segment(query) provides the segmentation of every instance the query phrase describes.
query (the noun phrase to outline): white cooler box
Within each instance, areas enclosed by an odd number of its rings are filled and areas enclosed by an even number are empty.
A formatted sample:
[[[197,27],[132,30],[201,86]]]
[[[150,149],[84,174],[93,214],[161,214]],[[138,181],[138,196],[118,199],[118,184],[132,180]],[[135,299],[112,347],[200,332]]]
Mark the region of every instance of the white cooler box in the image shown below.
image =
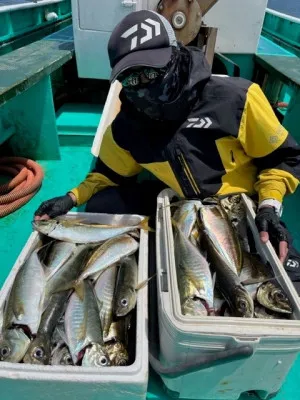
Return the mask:
[[[156,236],[157,282],[160,349],[159,358],[164,367],[173,367],[185,363],[193,364],[196,358],[207,357],[214,355],[216,359],[224,358],[219,364],[211,364],[209,368],[194,368],[192,372],[186,374],[182,372],[176,375],[160,374],[168,392],[175,397],[206,400],[219,399],[229,400],[238,399],[243,392],[255,392],[260,398],[265,399],[279,391],[300,350],[300,305],[299,298],[283,267],[270,244],[262,245],[254,221],[255,215],[248,199],[243,194],[243,200],[247,208],[248,222],[255,237],[256,246],[263,259],[269,261],[279,282],[291,301],[294,311],[291,319],[276,320],[224,317],[190,317],[182,315],[176,274],[174,252],[174,245],[171,221],[170,199],[176,194],[167,188],[158,197]]]
[[[0,400],[99,400],[145,399],[147,394],[148,376],[148,338],[147,334],[148,308],[147,286],[138,292],[136,326],[136,355],[135,362],[128,366],[116,367],[94,368],[75,366],[38,366],[27,364],[0,362]],[[120,215],[77,213],[68,213],[67,218],[78,218],[91,223],[114,224],[122,223],[136,225],[144,218],[137,215]],[[39,236],[38,232],[32,232],[23,250],[19,256],[1,291],[0,300],[0,309],[1,309],[12,285],[17,272],[29,253],[36,248],[39,241]],[[138,277],[140,283],[148,278],[148,232],[141,230],[140,237],[139,260],[138,266],[139,270]]]

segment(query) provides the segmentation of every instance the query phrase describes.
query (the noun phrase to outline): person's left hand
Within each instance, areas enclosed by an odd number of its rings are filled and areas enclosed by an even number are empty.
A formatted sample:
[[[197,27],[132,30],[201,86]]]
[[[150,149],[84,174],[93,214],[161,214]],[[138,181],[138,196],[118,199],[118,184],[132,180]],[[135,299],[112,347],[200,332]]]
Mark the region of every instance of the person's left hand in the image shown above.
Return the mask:
[[[288,237],[284,227],[280,223],[280,218],[276,213],[274,208],[270,206],[265,206],[258,210],[255,221],[262,241],[264,243],[268,242],[270,235],[276,243],[279,243],[279,249],[276,250],[279,251],[279,259],[283,264],[288,254]]]

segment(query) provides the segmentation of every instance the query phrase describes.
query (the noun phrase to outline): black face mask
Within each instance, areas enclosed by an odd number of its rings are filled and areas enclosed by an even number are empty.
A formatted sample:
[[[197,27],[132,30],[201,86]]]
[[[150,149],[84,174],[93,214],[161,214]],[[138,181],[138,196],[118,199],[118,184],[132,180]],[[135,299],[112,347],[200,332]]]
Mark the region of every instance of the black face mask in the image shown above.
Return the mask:
[[[163,76],[156,79],[152,82],[136,87],[124,87],[123,91],[126,97],[134,106],[137,110],[145,114],[152,119],[159,120],[173,121],[183,119],[188,115],[193,105],[197,99],[197,89],[195,85],[189,90],[184,90],[188,84],[189,78],[190,65],[191,61],[189,52],[183,47],[179,49],[174,49],[171,60],[168,65],[167,72]]]

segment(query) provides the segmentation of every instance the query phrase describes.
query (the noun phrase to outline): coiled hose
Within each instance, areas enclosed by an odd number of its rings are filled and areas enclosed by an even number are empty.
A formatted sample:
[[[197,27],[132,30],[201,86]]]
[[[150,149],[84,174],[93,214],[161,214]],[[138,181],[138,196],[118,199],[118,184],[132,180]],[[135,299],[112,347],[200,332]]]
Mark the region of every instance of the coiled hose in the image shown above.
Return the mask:
[[[44,176],[43,170],[39,164],[29,159],[21,157],[4,157],[0,159],[0,173],[13,176],[12,180],[0,186],[0,218],[5,216],[15,211],[28,202],[39,190]]]

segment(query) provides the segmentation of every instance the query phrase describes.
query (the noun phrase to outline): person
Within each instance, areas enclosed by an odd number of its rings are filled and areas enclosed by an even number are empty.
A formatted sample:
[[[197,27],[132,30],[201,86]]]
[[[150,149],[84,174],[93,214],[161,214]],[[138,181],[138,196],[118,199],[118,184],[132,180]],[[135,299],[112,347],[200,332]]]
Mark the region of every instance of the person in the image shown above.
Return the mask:
[[[86,211],[90,212],[151,214],[155,212],[157,195],[165,187],[170,187],[182,197],[203,199],[213,195],[224,196],[234,193],[246,193],[257,198],[258,204],[256,223],[263,243],[271,238],[282,262],[292,261],[287,257],[289,248],[296,258],[300,255],[292,248],[287,229],[280,220],[284,196],[296,192],[300,176],[300,148],[288,131],[280,124],[261,88],[253,82],[240,78],[213,76],[201,48],[183,45],[177,41],[174,31],[167,19],[153,11],[142,10],[130,13],[113,30],[108,45],[108,53],[112,70],[110,82],[117,80],[123,85],[120,95],[121,110],[105,132],[95,169],[87,175],[86,179],[66,194],[43,202],[35,213],[35,219],[53,218],[66,213],[76,205],[86,204]],[[150,171],[158,180],[139,183],[137,177],[143,169]],[[294,280],[300,280],[296,273]]]

